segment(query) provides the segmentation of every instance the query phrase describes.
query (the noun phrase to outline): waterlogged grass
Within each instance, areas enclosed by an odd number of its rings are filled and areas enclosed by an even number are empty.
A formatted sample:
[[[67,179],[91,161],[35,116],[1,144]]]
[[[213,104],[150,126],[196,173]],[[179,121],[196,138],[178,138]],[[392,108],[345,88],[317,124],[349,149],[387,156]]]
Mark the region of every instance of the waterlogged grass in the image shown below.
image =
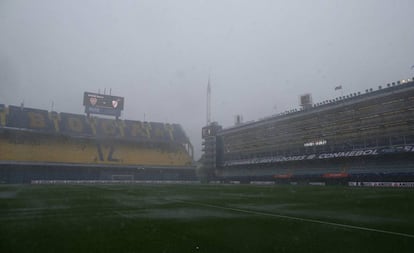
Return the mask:
[[[410,189],[353,188],[343,187],[291,186],[204,185],[0,185],[0,252],[271,252],[411,252],[414,244],[414,191]]]

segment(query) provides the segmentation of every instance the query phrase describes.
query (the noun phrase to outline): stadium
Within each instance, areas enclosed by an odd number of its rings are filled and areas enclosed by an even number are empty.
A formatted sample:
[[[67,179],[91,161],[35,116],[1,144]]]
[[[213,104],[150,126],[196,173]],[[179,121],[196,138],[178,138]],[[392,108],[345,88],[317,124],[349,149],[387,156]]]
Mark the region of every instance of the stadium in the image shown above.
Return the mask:
[[[38,180],[163,180],[195,180],[196,176],[193,164],[193,148],[182,127],[178,124],[170,124],[154,122],[147,122],[119,119],[120,112],[123,108],[123,101],[118,97],[89,93],[85,93],[84,103],[86,115],[49,111],[26,107],[0,104],[0,182],[9,183],[28,183]],[[116,116],[116,119],[92,116],[91,113]],[[121,103],[113,102],[115,97]]]
[[[405,182],[414,181],[414,78],[386,84],[375,89],[368,89],[363,92],[357,92],[313,104],[310,93],[300,97],[301,109],[295,109],[252,122],[241,123],[239,116],[235,126],[224,129],[215,121],[202,129],[203,145],[203,164],[210,180],[246,182],[259,181],[294,182],[307,182],[342,183],[372,181],[395,182]]]
[[[359,252],[363,247],[378,252],[411,252],[413,236],[413,192],[400,186],[413,186],[413,137],[414,82],[410,80],[390,85],[386,88],[341,98],[315,105],[304,103],[303,109],[224,129],[215,122],[202,129],[204,141],[203,169],[208,174],[198,173],[193,161],[193,148],[181,125],[118,119],[124,100],[112,96],[88,93],[84,95],[85,115],[50,111],[11,105],[0,105],[0,238],[0,252],[26,252],[28,248],[36,252],[260,252]],[[346,183],[352,181],[358,182],[371,181],[397,183],[399,187],[361,187],[296,185],[292,182],[307,182]],[[252,184],[199,184],[200,176],[207,176],[209,181]],[[90,114],[102,114],[108,117],[97,117]]]
[[[310,93],[300,98],[301,109],[295,109],[252,122],[242,123],[239,116],[235,126],[224,129],[215,121],[202,129],[203,146],[202,167],[208,181],[214,181],[250,183],[256,181],[278,183],[305,182],[341,183],[358,182],[414,182],[414,133],[414,82],[412,78],[373,88],[313,104]],[[26,183],[45,180],[156,181],[199,181],[193,161],[193,147],[180,124],[123,120],[118,119],[124,104],[122,97],[84,92],[85,115],[43,110],[18,106],[0,104],[0,183]],[[92,116],[90,114],[99,114],[116,118]]]

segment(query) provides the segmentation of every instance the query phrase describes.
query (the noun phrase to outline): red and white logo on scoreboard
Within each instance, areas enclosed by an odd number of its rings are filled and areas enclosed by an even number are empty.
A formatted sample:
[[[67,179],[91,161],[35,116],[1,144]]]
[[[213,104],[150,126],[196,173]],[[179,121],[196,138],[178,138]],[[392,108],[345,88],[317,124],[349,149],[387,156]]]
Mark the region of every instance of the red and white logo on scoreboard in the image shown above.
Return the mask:
[[[97,102],[97,98],[95,97],[90,97],[90,99],[89,100],[91,105],[94,106],[95,106]]]

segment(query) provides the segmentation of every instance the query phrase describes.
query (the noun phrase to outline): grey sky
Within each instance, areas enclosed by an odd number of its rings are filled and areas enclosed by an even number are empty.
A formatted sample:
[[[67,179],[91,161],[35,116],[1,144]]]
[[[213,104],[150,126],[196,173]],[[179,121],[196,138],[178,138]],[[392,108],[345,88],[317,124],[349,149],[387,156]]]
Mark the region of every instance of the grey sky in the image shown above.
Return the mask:
[[[0,0],[0,103],[17,105],[24,100],[26,106],[50,110],[52,100],[58,112],[83,113],[82,98],[84,90],[94,92],[112,89],[112,94],[126,97],[124,119],[143,120],[145,114],[146,120],[181,124],[195,146],[197,159],[201,152],[201,128],[206,122],[206,84],[210,72],[212,82],[212,118],[225,126],[232,126],[235,114],[243,114],[245,121],[254,120],[298,106],[299,95],[310,92],[315,102],[366,89],[397,80],[414,76],[414,48],[413,17],[414,1],[376,1],[332,1],[214,0],[162,0],[134,1],[70,0],[66,1],[46,0],[26,1]],[[336,85],[342,85],[343,91],[333,91]]]

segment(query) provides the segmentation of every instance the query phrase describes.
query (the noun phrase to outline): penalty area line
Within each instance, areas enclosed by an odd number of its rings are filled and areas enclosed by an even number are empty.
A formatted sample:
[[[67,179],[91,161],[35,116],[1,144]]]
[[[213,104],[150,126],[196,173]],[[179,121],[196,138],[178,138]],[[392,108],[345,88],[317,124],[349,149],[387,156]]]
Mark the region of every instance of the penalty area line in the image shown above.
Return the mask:
[[[195,205],[224,210],[255,215],[261,216],[265,216],[277,218],[293,220],[312,223],[332,226],[351,229],[365,231],[373,232],[391,235],[403,237],[414,238],[413,234],[402,233],[398,232],[384,230],[366,227],[350,225],[320,220],[314,219],[304,218],[292,216],[263,212],[236,208],[215,205],[189,201],[175,200],[178,202]]]

